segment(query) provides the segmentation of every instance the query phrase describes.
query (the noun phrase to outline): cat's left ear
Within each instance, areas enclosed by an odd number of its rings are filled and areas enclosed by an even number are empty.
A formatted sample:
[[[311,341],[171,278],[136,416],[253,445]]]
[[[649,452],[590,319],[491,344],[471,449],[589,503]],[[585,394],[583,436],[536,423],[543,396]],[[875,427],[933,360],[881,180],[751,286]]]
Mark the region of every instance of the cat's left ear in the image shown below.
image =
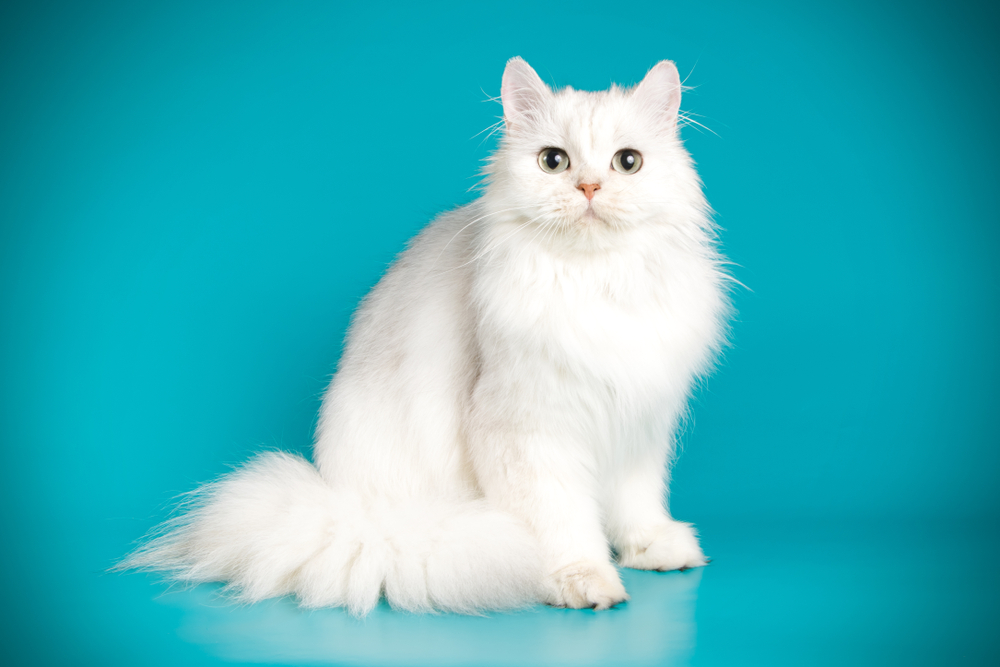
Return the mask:
[[[657,63],[634,89],[632,95],[638,101],[668,122],[671,127],[676,126],[679,110],[682,88],[677,68],[673,62],[665,60]]]
[[[543,114],[549,100],[552,96],[552,91],[540,78],[532,67],[520,57],[514,57],[509,60],[504,71],[501,88],[501,98],[505,120],[508,130],[514,125],[530,122]]]

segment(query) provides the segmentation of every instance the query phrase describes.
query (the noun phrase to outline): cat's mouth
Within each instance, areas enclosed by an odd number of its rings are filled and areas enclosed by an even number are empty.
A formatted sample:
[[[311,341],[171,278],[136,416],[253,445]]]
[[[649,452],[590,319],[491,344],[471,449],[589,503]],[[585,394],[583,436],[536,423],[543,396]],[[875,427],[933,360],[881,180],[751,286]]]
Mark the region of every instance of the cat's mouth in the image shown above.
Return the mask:
[[[594,220],[604,222],[603,218],[595,209],[593,202],[589,202],[586,208],[580,216],[582,220],[587,221]]]

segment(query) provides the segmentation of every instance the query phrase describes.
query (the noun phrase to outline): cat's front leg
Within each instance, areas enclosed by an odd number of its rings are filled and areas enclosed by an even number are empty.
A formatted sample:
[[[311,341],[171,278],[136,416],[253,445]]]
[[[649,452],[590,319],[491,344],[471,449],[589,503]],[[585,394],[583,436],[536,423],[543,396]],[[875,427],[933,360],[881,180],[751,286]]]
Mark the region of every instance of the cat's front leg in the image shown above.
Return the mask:
[[[575,449],[543,436],[513,433],[492,429],[477,439],[473,449],[475,466],[480,485],[493,504],[519,517],[531,527],[539,542],[545,575],[541,593],[544,603],[561,607],[607,609],[629,598],[612,561],[586,464]]]
[[[669,571],[704,566],[708,562],[701,549],[696,532],[690,524],[673,520],[667,510],[665,500],[664,466],[654,464],[634,470],[630,474],[622,476],[609,485],[607,500],[607,528],[609,537],[622,566],[636,569]]]
[[[683,570],[706,565],[708,561],[702,551],[696,533],[690,524],[679,521],[669,520],[658,524],[635,529],[615,547],[622,566],[637,569],[665,571],[674,570]]]

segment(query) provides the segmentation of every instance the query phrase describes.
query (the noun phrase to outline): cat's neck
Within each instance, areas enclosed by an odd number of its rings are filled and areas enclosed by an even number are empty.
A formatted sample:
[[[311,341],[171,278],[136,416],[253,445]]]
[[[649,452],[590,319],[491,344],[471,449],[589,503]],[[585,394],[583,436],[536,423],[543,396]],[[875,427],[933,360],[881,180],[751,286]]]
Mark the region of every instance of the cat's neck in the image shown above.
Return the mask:
[[[483,255],[510,254],[520,255],[543,254],[567,261],[588,263],[613,256],[638,258],[646,255],[681,254],[701,255],[711,250],[712,242],[707,221],[696,216],[685,219],[645,220],[638,224],[615,225],[593,218],[584,218],[574,225],[554,225],[517,211],[493,213],[488,224],[477,229],[476,244]]]

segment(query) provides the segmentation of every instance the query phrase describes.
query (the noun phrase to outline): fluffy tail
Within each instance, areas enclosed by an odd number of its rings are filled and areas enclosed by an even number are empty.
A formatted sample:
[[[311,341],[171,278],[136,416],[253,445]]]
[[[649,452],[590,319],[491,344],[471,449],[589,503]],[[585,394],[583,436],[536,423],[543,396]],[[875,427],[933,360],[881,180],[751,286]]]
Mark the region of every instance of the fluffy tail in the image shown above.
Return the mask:
[[[151,539],[130,554],[117,568],[163,571],[184,582],[224,581],[245,602],[293,593],[305,607],[345,606],[352,614],[365,615],[376,605],[382,593],[393,607],[413,611],[445,610],[467,613],[524,606],[537,601],[540,577],[537,544],[520,522],[480,501],[458,503],[424,501],[405,506],[385,504],[378,507],[330,487],[311,464],[301,457],[274,452],[260,455],[232,473],[193,492],[180,515],[162,524]]]

